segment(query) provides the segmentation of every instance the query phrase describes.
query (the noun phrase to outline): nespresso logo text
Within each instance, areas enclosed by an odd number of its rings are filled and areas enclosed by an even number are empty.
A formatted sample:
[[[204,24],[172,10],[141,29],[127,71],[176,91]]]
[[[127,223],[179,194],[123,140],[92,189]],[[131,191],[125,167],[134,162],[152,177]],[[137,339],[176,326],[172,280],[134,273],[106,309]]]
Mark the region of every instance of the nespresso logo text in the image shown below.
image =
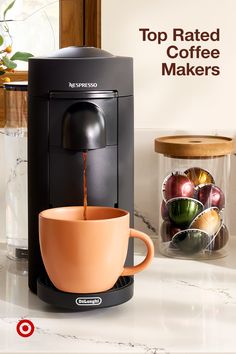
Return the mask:
[[[75,301],[78,306],[97,306],[101,304],[102,303],[102,299],[99,297],[77,297]]]
[[[187,31],[182,28],[173,28],[169,34],[167,31],[154,31],[149,28],[139,28],[142,42],[150,42],[155,43],[159,46],[165,43],[165,49],[168,62],[161,62],[161,74],[164,76],[217,76],[220,74],[219,59],[221,54],[219,48],[212,48],[212,45],[220,41],[220,29],[218,28],[211,32],[209,31],[202,31],[198,29],[191,31]],[[199,60],[201,65],[197,65]]]
[[[97,87],[97,83],[92,83],[82,82],[76,83],[78,82],[68,82],[69,87],[72,88],[93,88]]]

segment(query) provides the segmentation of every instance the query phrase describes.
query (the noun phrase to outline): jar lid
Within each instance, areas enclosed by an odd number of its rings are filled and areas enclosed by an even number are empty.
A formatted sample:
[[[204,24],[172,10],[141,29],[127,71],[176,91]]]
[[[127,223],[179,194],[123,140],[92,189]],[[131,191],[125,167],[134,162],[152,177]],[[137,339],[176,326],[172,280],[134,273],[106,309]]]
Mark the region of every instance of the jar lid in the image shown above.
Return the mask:
[[[233,138],[220,136],[196,135],[177,135],[173,136],[165,136],[155,139],[155,151],[164,155],[172,157],[189,158],[212,157],[222,156],[230,154],[234,151],[235,147],[235,141]]]
[[[16,81],[12,82],[6,82],[3,84],[3,88],[7,90],[18,91],[27,91],[28,86],[28,82],[26,81]]]

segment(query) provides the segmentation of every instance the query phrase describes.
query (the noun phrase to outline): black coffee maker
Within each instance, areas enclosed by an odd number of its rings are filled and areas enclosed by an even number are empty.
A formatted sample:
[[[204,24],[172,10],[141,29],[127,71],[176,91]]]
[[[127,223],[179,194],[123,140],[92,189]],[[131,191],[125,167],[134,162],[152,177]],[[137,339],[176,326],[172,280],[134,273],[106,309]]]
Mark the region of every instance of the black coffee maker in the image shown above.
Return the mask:
[[[131,222],[133,227],[133,65],[132,58],[115,56],[103,50],[91,47],[68,47],[60,50],[53,55],[45,58],[30,58],[29,63],[29,84],[28,89],[29,99],[28,144],[28,207],[29,229],[29,288],[47,303],[64,308],[78,311],[88,309],[118,305],[130,299],[133,294],[133,277],[120,277],[114,287],[108,291],[92,294],[75,294],[63,292],[56,289],[50,281],[45,270],[40,253],[38,229],[38,213],[45,209],[63,206],[83,205],[83,162],[82,155],[83,151],[87,151],[87,175],[88,205],[107,206],[126,209],[130,212]],[[131,239],[130,241],[126,265],[133,265],[133,244]]]

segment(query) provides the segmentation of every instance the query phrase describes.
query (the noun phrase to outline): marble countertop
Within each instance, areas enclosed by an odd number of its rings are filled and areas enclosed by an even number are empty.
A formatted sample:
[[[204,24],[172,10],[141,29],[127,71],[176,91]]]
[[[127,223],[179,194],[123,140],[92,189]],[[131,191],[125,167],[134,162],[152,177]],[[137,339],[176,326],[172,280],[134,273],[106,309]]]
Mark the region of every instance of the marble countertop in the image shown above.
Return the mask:
[[[170,259],[157,255],[149,269],[137,275],[135,279],[135,297],[127,303],[117,307],[90,311],[81,313],[68,313],[56,310],[41,302],[35,295],[28,291],[27,282],[27,265],[23,263],[17,263],[6,259],[4,247],[0,248],[0,263],[2,267],[0,271],[0,353],[139,353],[187,353],[236,353],[236,236],[230,244],[231,251],[227,257],[218,260],[201,262]],[[16,325],[20,319],[30,319],[35,324],[35,332],[31,337],[25,338],[20,337],[16,331]],[[140,261],[140,255],[136,255],[136,262]]]

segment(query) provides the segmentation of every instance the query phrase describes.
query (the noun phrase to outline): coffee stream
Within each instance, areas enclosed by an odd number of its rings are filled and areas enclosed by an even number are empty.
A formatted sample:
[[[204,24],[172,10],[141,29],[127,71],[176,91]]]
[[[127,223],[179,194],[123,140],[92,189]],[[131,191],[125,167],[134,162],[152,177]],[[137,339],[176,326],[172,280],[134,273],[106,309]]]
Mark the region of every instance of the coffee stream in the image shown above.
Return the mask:
[[[86,177],[87,161],[87,152],[83,152],[82,154],[83,160],[83,194],[84,198],[83,202],[84,210],[83,214],[84,220],[87,220],[87,181]]]

